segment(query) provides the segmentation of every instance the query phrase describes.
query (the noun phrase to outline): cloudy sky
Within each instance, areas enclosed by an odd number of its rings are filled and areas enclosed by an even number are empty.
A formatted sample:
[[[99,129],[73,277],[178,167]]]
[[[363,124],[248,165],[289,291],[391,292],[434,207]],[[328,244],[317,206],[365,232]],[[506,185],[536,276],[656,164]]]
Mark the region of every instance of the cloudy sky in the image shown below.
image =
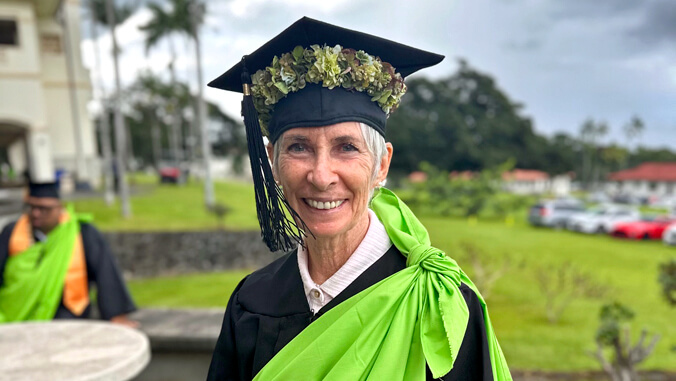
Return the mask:
[[[203,41],[205,81],[213,79],[299,18],[305,16],[370,33],[445,55],[446,59],[440,65],[417,74],[438,78],[450,75],[457,67],[457,58],[464,58],[474,67],[493,76],[499,85],[512,99],[525,105],[524,113],[532,118],[537,131],[549,135],[561,130],[575,135],[586,117],[606,121],[612,129],[607,141],[627,143],[621,128],[635,114],[644,120],[647,128],[639,140],[644,146],[676,148],[676,8],[675,0],[378,0],[206,0],[209,9],[202,35]],[[130,83],[139,71],[149,70],[166,75],[170,52],[166,44],[156,47],[147,57],[144,53],[144,36],[137,28],[149,20],[149,12],[141,8],[118,29],[118,37],[124,50],[121,62],[124,83]],[[177,38],[175,42],[180,55],[177,65],[180,77],[195,83],[193,48],[183,39]],[[209,88],[204,95],[235,117],[239,115],[240,96]],[[92,44],[85,15],[83,21],[85,64],[90,66],[93,61]],[[102,52],[110,52],[110,36],[101,31],[98,41]],[[112,73],[112,61],[103,55],[103,73]],[[104,81],[110,90],[112,76],[106,74]]]

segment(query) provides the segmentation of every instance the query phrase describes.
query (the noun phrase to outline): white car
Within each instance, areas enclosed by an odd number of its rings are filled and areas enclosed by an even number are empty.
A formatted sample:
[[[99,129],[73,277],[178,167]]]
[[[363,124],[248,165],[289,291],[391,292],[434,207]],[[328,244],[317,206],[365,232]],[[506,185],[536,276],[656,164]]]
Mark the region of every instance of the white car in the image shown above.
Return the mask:
[[[630,207],[613,205],[605,205],[571,217],[567,223],[567,228],[570,230],[590,234],[599,233],[604,234],[613,230],[615,224],[623,222],[629,222],[639,220],[641,216],[638,210]]]
[[[667,245],[676,245],[676,223],[672,224],[664,231],[663,236],[663,242]]]

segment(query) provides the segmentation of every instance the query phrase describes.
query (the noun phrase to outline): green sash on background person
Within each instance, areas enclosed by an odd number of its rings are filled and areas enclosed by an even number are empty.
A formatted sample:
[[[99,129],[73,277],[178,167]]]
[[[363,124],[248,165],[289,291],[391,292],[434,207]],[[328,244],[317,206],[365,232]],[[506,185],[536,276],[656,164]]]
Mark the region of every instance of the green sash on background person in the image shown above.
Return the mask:
[[[50,232],[45,242],[36,242],[24,252],[11,256],[7,260],[4,272],[4,282],[0,289],[0,323],[39,320],[52,320],[62,298],[65,277],[71,260],[74,246],[80,231],[80,221],[92,219],[75,213],[69,205],[67,212],[70,217],[61,223]]]
[[[392,191],[382,188],[372,200],[371,207],[384,225],[389,237],[400,252],[407,257],[407,267],[363,291],[333,308],[312,323],[272,358],[256,376],[254,380],[408,380],[426,380],[426,363],[436,379],[449,373],[460,349],[469,318],[469,312],[459,287],[463,282],[475,292],[482,305],[494,381],[512,381],[506,361],[493,331],[484,300],[472,282],[454,261],[437,248],[432,247],[427,231],[411,211]]]

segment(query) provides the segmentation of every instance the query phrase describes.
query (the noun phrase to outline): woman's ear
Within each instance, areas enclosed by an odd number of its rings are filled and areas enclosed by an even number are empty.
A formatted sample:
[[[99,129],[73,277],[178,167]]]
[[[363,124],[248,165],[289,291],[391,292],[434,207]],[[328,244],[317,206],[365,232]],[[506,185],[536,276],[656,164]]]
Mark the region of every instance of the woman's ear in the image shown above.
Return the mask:
[[[383,182],[387,177],[389,170],[393,153],[393,147],[391,143],[387,141],[386,146],[387,153],[382,157],[380,162],[380,166],[376,180],[376,184]]]

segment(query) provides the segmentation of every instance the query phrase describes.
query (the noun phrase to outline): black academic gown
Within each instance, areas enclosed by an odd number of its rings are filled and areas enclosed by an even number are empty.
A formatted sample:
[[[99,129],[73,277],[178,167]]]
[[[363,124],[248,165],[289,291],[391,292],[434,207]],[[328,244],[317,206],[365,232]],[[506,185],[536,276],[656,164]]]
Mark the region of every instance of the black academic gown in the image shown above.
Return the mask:
[[[251,274],[241,281],[231,296],[226,310],[222,327],[214,352],[207,380],[214,381],[251,380],[263,367],[278,352],[313,321],[335,306],[383,279],[405,268],[407,259],[393,246],[383,256],[314,316],[309,308],[298,267],[296,251],[291,252],[267,266]],[[453,380],[493,381],[490,358],[484,324],[483,310],[475,293],[463,283],[460,289],[469,309],[469,321],[463,341],[452,371],[441,379],[448,381]],[[428,369],[428,380],[434,379]]]
[[[99,231],[92,225],[85,223],[81,223],[81,232],[88,279],[91,288],[92,284],[96,285],[97,295],[97,305],[102,319],[108,320],[115,316],[132,312],[136,309],[115,261],[114,257],[108,245]],[[9,223],[0,234],[0,286],[4,281],[4,272],[9,250],[9,242],[15,223]],[[62,300],[55,315],[55,319],[82,318],[88,318],[91,314],[91,304],[87,307],[81,315],[75,315],[64,306]]]

